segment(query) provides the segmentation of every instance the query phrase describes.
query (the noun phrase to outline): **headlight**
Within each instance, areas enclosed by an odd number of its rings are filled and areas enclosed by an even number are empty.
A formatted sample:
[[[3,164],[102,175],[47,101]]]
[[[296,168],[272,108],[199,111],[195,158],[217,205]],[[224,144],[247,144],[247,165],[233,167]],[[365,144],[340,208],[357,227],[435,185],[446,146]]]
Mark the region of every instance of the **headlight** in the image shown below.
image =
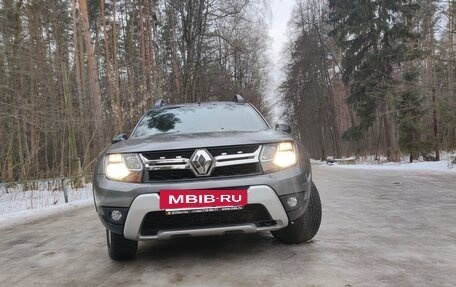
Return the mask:
[[[106,156],[105,174],[107,178],[112,180],[126,182],[141,182],[142,178],[142,174],[143,166],[141,160],[137,154],[110,154]]]
[[[278,171],[295,165],[297,162],[297,156],[295,146],[292,142],[284,142],[277,144],[268,144],[263,146],[260,156],[260,159],[264,172],[267,173]]]

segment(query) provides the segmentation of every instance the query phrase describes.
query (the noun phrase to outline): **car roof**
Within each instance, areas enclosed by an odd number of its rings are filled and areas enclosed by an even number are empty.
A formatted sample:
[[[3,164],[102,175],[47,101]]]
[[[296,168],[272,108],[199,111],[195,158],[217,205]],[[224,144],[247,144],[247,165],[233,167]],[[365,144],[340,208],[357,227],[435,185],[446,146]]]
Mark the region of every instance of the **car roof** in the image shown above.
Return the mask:
[[[182,107],[194,107],[215,106],[213,105],[222,106],[232,106],[241,105],[245,105],[248,103],[241,103],[226,101],[214,101],[210,102],[200,102],[192,103],[172,104],[167,104],[157,108],[155,107],[149,110],[166,109]]]

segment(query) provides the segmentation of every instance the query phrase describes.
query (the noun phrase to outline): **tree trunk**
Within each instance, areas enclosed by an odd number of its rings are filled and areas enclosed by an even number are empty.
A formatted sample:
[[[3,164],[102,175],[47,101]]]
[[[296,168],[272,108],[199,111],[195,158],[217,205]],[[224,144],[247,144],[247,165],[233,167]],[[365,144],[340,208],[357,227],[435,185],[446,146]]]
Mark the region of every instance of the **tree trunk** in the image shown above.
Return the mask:
[[[102,129],[103,109],[100,87],[98,78],[97,65],[94,49],[91,40],[88,15],[87,0],[78,0],[79,4],[80,14],[82,22],[83,34],[85,42],[86,48],[88,68],[89,84],[91,97],[93,102],[93,112],[95,123],[95,141],[96,145],[101,145],[103,142],[103,133]]]
[[[79,53],[83,52],[79,50],[79,41],[78,37],[80,29],[77,21],[77,17],[76,0],[72,0],[72,18],[73,38],[74,58],[76,74],[76,78],[77,94],[79,109],[79,115],[80,119],[84,119],[83,91],[82,85],[81,70],[81,65]]]
[[[396,135],[394,123],[392,122],[391,121],[389,113],[389,109],[387,103],[382,103],[381,106],[381,110],[383,118],[383,122],[385,131],[386,147],[387,159],[390,161],[399,161],[399,153],[397,149]]]
[[[169,9],[168,13],[170,29],[170,37],[171,59],[172,65],[171,63],[173,81],[174,85],[174,89],[173,94],[176,99],[181,96],[180,93],[181,93],[180,88],[180,75],[177,56],[176,31],[176,21],[174,11],[171,9]]]
[[[122,132],[122,126],[120,100],[119,90],[117,85],[118,81],[116,77],[116,67],[114,67],[112,57],[116,57],[115,50],[111,57],[111,46],[113,46],[116,41],[115,37],[117,37],[114,30],[116,25],[115,18],[112,25],[113,32],[109,33],[108,29],[111,28],[106,25],[106,22],[110,22],[107,18],[106,20],[105,11],[104,0],[100,2],[101,21],[103,32],[105,52],[106,70],[106,79],[108,86],[108,95],[111,99],[111,108],[114,119],[114,129],[118,132]]]

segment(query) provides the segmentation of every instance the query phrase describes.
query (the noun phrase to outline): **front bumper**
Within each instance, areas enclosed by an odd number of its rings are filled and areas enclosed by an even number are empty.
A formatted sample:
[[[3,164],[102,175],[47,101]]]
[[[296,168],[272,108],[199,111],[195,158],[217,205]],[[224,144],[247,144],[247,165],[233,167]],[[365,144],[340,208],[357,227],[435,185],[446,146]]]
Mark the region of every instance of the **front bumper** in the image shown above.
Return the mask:
[[[275,224],[271,226],[265,226],[257,227],[254,223],[249,223],[226,226],[220,226],[204,228],[169,230],[170,229],[161,230],[155,235],[143,235],[141,232],[143,220],[147,213],[155,211],[160,211],[159,202],[160,198],[158,194],[144,194],[137,197],[133,202],[126,218],[123,233],[125,238],[133,240],[164,239],[168,239],[176,237],[191,236],[216,235],[221,235],[229,233],[252,233],[262,231],[276,230],[288,226],[288,217],[280,200],[272,189],[267,186],[252,186],[247,190],[248,194],[248,204],[261,204],[266,208]]]
[[[135,184],[111,181],[106,179],[105,175],[95,175],[94,180],[94,189],[95,205],[101,220],[107,229],[115,233],[122,234],[127,238],[132,240],[165,239],[182,236],[216,235],[230,233],[247,233],[274,230],[286,227],[289,222],[293,222],[305,212],[309,201],[311,182],[311,175],[310,171],[298,166],[276,173],[244,177],[191,181]],[[162,230],[153,235],[141,235],[142,224],[147,213],[159,210],[159,194],[161,189],[225,189],[227,188],[248,188],[248,204],[261,204],[266,208],[275,224],[268,226],[257,226],[253,223],[213,226],[209,228],[182,229],[168,230]],[[123,211],[125,221],[120,224],[113,224],[109,219],[109,211],[116,208]],[[286,197],[293,194],[299,195],[300,203],[296,209],[286,208]]]

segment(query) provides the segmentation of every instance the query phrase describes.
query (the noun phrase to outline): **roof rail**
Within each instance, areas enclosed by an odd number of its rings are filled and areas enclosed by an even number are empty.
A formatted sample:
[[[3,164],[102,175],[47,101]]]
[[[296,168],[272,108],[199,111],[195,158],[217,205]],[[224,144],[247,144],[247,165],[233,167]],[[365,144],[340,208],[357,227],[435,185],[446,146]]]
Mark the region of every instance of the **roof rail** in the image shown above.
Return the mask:
[[[246,103],[246,102],[243,97],[237,94],[236,94],[233,99],[234,102],[239,103]]]
[[[159,99],[161,100],[156,101],[154,105],[154,108],[160,108],[166,105],[165,101],[163,99]]]

